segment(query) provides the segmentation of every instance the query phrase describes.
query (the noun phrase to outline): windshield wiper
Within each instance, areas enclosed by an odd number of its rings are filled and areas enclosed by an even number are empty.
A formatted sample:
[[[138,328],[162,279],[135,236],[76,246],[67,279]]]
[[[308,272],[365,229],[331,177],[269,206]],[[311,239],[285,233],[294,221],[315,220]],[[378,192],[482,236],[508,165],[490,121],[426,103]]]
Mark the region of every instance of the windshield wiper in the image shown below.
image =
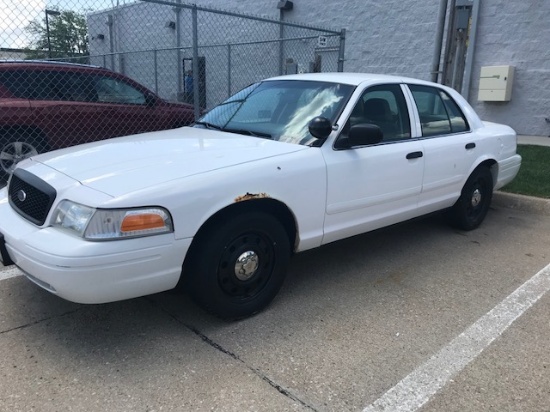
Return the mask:
[[[204,126],[208,129],[211,129],[222,130],[224,129],[220,126],[216,125],[212,123],[201,121],[199,121],[194,124],[195,125],[200,125]]]
[[[262,132],[258,132],[245,129],[235,129],[225,128],[221,126],[209,122],[199,121],[194,124],[206,127],[208,129],[213,129],[222,131],[230,133],[240,134],[250,136],[271,139],[272,137],[270,134]]]
[[[246,99],[235,99],[237,100],[226,101],[219,104],[217,105],[220,106],[221,106],[234,103],[242,103],[246,101]]]
[[[221,128],[220,130],[231,133],[241,134],[244,135],[263,138],[272,139],[272,135],[262,132],[253,131],[245,129],[237,129]]]

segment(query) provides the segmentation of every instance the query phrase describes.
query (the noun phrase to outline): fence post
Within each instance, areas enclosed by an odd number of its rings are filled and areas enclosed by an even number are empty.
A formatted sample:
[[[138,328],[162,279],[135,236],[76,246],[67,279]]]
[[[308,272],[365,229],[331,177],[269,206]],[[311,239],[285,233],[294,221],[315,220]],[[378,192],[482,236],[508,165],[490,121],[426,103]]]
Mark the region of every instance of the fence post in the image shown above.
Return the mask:
[[[228,61],[227,68],[228,66],[227,85],[228,89],[227,93],[227,97],[230,97],[231,95],[231,63],[232,65],[231,58],[231,44],[229,44],[227,45],[228,51]]]
[[[183,66],[181,50],[181,25],[181,9],[180,5],[182,0],[178,0],[177,4],[174,8],[176,25],[175,29],[176,41],[177,77],[178,75],[176,99],[179,97],[183,90],[183,77],[184,75],[183,70]]]
[[[154,67],[155,85],[155,93],[159,94],[158,93],[158,59],[157,52],[156,48],[153,52],[154,62]]]
[[[199,75],[199,68],[198,39],[198,11],[197,6],[195,3],[192,8],[192,37],[193,59],[192,63],[193,71],[193,98],[194,110],[195,122],[200,116],[200,110],[199,81],[198,83]]]
[[[284,18],[284,12],[281,8],[279,11],[280,12],[279,19],[279,71],[279,75],[283,75],[284,65],[284,26],[283,22]]]
[[[109,49],[111,57],[111,65],[110,69],[114,71],[116,71],[115,64],[115,59],[114,32],[114,19],[113,14],[109,14],[107,17],[107,22],[109,33]]]
[[[340,38],[339,50],[338,65],[338,72],[343,72],[344,70],[345,50],[345,45],[346,29],[342,29],[341,31]]]

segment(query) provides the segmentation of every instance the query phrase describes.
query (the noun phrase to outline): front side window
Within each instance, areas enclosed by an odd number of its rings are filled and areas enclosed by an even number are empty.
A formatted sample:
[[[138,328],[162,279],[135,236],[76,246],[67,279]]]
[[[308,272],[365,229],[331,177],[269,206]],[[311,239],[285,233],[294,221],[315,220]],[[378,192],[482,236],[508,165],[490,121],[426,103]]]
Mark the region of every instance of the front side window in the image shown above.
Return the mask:
[[[97,102],[98,98],[94,82],[94,76],[84,73],[68,73],[58,79],[58,88],[62,90],[63,100],[79,102]]]
[[[104,103],[112,103],[142,105],[146,104],[146,97],[143,93],[126,83],[113,78],[100,76],[96,78],[95,82],[97,94],[97,101]]]
[[[225,131],[272,139],[273,140],[306,145],[312,144],[316,139],[310,135],[308,128],[309,122],[317,116],[326,117],[333,125],[352,93],[355,86],[342,84],[313,81],[279,80],[257,83],[246,88],[211,110],[197,122],[197,127],[213,127]]]
[[[380,85],[371,87],[366,90],[356,104],[349,119],[343,130],[345,136],[351,127],[357,124],[373,124],[377,126],[382,130],[383,138],[383,142],[407,139],[411,137],[410,119],[406,102],[399,84],[390,84],[386,85]]]
[[[422,135],[426,137],[463,132],[469,130],[465,117],[456,103],[447,93],[434,87],[417,85],[409,85],[417,107],[420,119],[422,130]]]

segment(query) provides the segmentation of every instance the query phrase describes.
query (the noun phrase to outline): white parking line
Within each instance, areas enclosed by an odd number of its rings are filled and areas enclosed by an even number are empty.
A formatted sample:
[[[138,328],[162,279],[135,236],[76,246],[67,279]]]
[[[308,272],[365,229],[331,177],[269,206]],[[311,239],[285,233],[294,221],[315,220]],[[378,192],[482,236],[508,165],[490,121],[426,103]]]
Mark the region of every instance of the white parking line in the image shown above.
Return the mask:
[[[519,317],[541,298],[550,288],[550,263],[472,325],[426,362],[420,366],[389,390],[382,396],[363,410],[363,412],[391,411],[396,412],[411,412],[416,411],[426,403],[457,374],[463,369],[497,338]]]
[[[14,267],[10,267],[12,268],[0,268],[0,281],[6,279],[22,275],[22,272],[18,269]]]

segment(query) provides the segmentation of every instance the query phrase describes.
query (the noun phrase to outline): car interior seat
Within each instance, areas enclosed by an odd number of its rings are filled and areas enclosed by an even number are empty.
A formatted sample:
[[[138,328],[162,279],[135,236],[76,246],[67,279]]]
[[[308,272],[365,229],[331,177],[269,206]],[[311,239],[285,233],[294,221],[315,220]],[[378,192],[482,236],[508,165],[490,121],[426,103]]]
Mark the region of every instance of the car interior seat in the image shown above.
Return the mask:
[[[391,111],[388,101],[381,98],[372,98],[365,101],[363,108],[364,108],[364,115],[367,123],[375,124],[383,131],[383,140],[389,140],[395,138],[398,132],[398,128],[392,112]]]

